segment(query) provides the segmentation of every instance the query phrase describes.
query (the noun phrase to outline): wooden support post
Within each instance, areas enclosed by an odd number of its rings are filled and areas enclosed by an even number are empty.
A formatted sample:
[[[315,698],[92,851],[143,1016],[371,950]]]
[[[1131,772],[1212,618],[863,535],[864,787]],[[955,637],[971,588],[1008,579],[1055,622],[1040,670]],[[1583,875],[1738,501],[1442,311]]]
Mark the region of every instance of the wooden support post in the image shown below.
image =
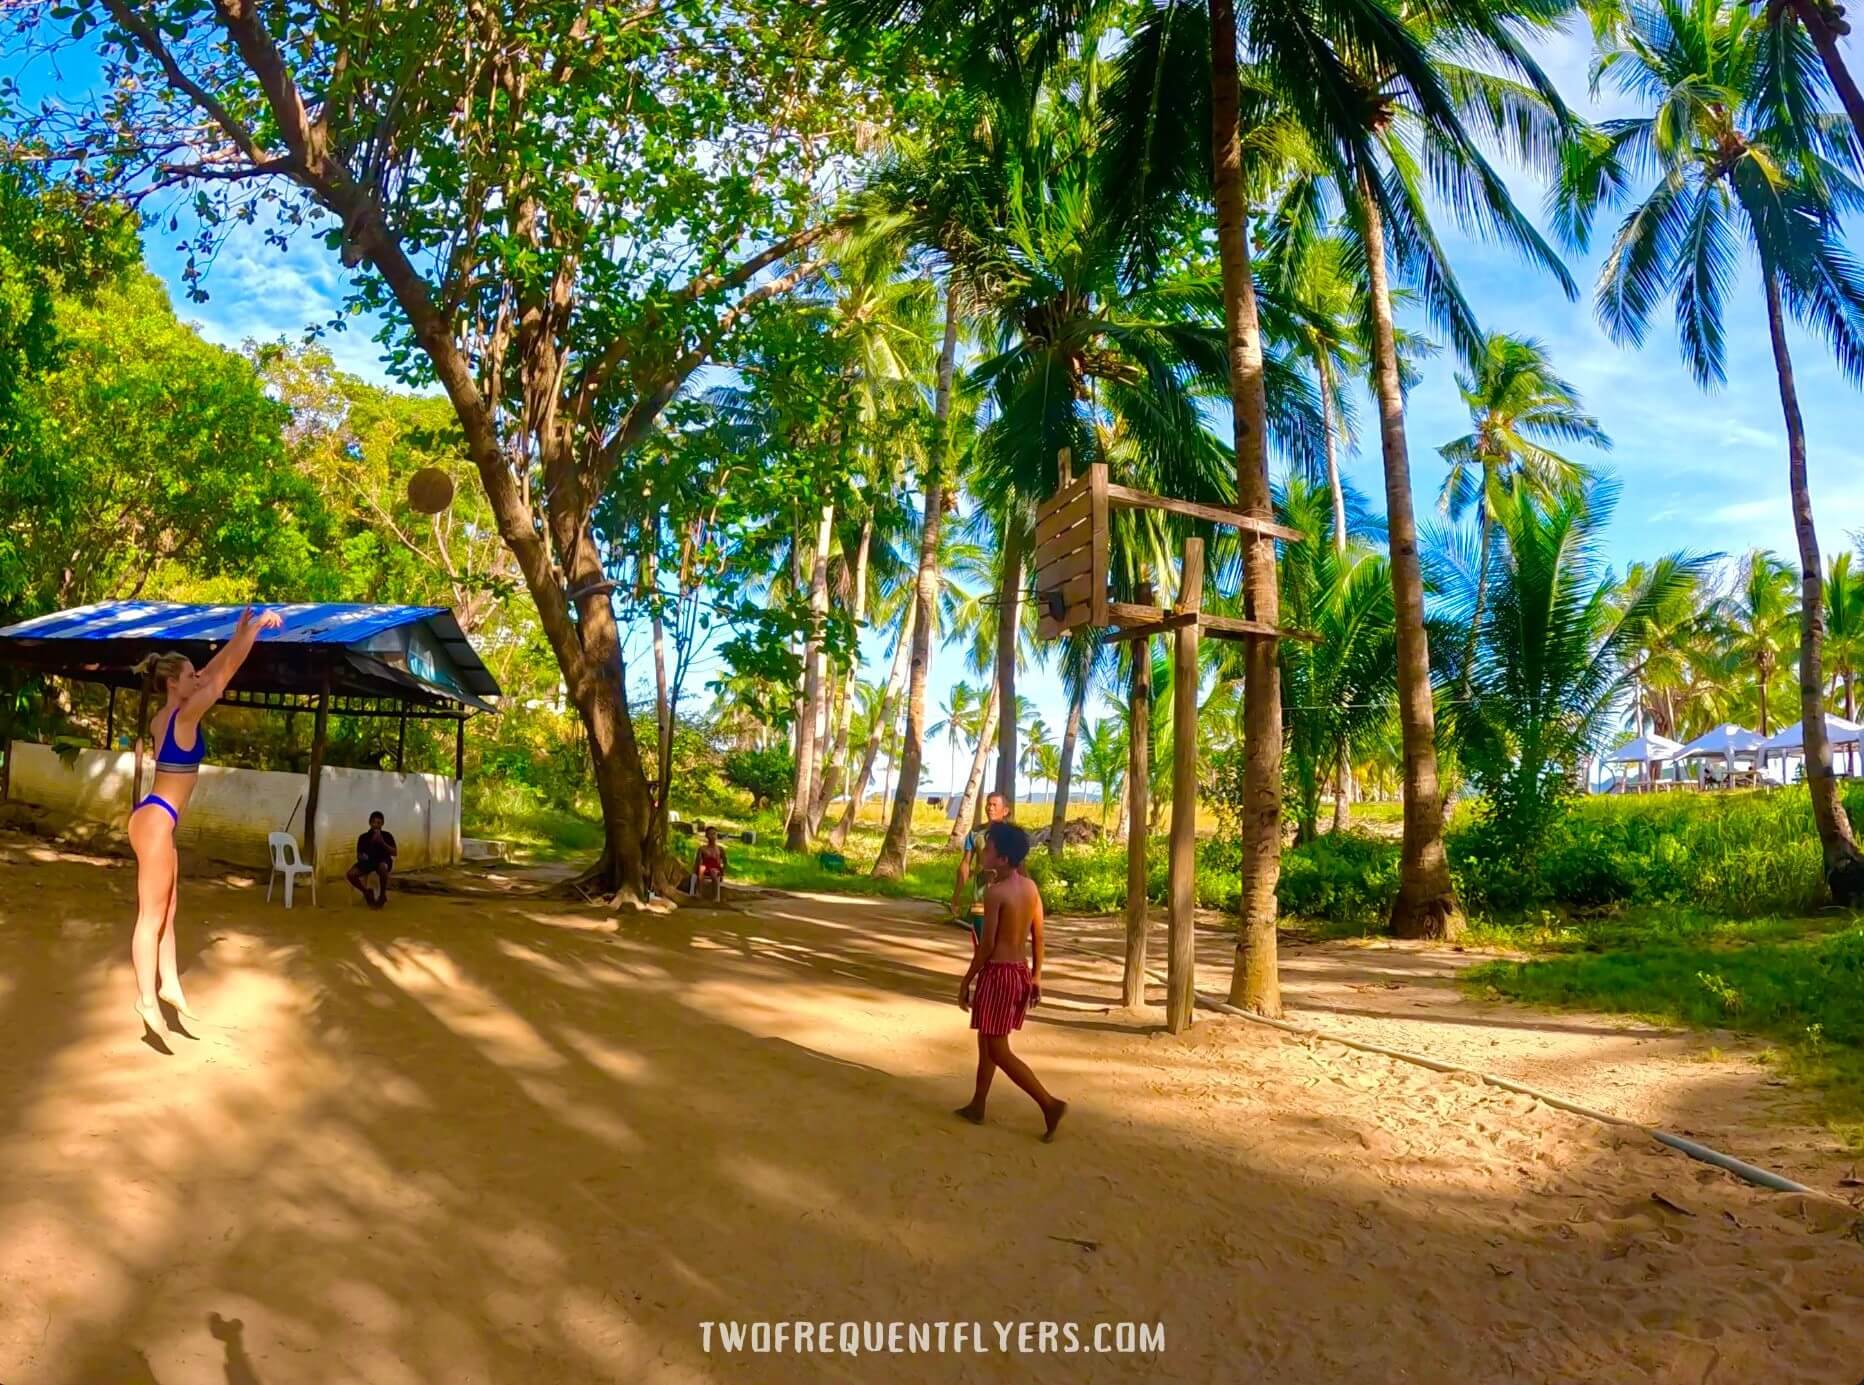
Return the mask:
[[[317,813],[321,778],[327,738],[327,718],[330,688],[329,677],[326,673],[316,705],[313,736],[308,771],[308,784],[305,805],[305,844],[304,859],[311,867],[311,880],[315,882],[317,871]]]
[[[398,725],[398,733],[396,755],[396,772],[400,774],[405,772],[405,742],[408,719],[407,710],[407,701],[403,699],[400,705],[400,715]]]
[[[1125,945],[1122,1004],[1130,1009],[1144,1003],[1149,914],[1148,899],[1147,823],[1150,815],[1150,729],[1152,689],[1150,636],[1144,636],[1133,641],[1129,726],[1127,882]],[[1141,602],[1151,602],[1150,589],[1141,587]]]
[[[106,723],[105,750],[115,750],[115,720],[118,689],[113,685],[110,690],[107,712]]]
[[[1167,1030],[1177,1034],[1192,1025],[1194,1013],[1195,953],[1195,819],[1197,799],[1197,714],[1199,626],[1194,621],[1174,631],[1173,696],[1173,800],[1170,842],[1170,902],[1167,1013]],[[1200,610],[1203,585],[1204,547],[1202,539],[1190,538],[1185,541],[1176,613],[1192,613]]]
[[[456,724],[456,740],[455,777],[456,782],[463,782],[464,752],[464,732],[466,721],[464,714],[458,717]]]
[[[10,733],[0,739],[0,803],[8,800],[10,789],[10,774],[13,755],[12,748],[12,739]]]

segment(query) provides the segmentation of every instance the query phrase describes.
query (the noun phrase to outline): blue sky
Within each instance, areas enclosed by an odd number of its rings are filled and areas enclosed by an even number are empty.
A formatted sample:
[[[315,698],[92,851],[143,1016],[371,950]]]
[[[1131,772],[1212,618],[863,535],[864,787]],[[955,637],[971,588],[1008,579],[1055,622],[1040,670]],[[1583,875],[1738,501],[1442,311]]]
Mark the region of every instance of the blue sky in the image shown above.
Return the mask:
[[[1727,305],[1729,384],[1713,394],[1700,390],[1681,366],[1667,309],[1640,352],[1613,345],[1594,317],[1590,299],[1600,254],[1567,257],[1581,296],[1570,303],[1554,283],[1504,250],[1450,234],[1450,255],[1484,327],[1546,341],[1557,368],[1575,383],[1616,444],[1608,455],[1574,448],[1574,455],[1616,475],[1623,490],[1605,549],[1617,566],[1673,551],[1734,553],[1758,544],[1790,557],[1794,547],[1786,487],[1784,438],[1762,303],[1751,263]],[[235,347],[245,341],[299,336],[310,325],[328,322],[343,294],[342,274],[335,258],[314,236],[300,235],[286,253],[264,244],[258,232],[244,230],[229,241],[210,273],[208,303],[186,303],[180,276],[183,261],[164,220],[144,236],[151,267],[172,286],[179,311],[211,339]],[[1821,345],[1794,330],[1795,368],[1808,431],[1810,480],[1823,550],[1829,556],[1864,527],[1864,398],[1841,378]],[[1408,432],[1420,520],[1428,516],[1445,469],[1435,448],[1469,429],[1448,358],[1439,355],[1409,399]],[[1577,29],[1541,49],[1541,57],[1577,109],[1593,115],[1613,113],[1586,95],[1589,40]],[[325,338],[340,366],[366,378],[383,379],[377,349],[364,329]],[[1067,707],[1056,677],[1031,669],[1024,690],[1058,738]],[[1374,437],[1345,461],[1346,476],[1370,498],[1384,495]],[[935,708],[963,670],[956,649],[938,652],[932,667],[930,701]],[[864,641],[870,679],[884,679],[888,651],[873,636]],[[929,756],[930,788],[944,788],[947,758],[942,740]],[[1515,177],[1521,205],[1538,213],[1541,193],[1530,179]],[[1846,39],[1853,67],[1864,66],[1864,52]],[[1374,416],[1362,396],[1362,422]],[[1600,222],[1606,241],[1615,219]]]

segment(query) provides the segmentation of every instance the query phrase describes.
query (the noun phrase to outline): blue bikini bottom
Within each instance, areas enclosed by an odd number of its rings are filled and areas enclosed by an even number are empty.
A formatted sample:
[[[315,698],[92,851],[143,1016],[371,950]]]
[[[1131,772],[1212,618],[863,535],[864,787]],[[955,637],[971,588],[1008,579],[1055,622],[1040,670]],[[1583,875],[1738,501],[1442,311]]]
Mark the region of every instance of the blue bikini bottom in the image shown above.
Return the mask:
[[[168,813],[174,824],[178,826],[179,815],[175,807],[157,794],[151,793],[136,805],[137,809],[153,804],[161,808]]]

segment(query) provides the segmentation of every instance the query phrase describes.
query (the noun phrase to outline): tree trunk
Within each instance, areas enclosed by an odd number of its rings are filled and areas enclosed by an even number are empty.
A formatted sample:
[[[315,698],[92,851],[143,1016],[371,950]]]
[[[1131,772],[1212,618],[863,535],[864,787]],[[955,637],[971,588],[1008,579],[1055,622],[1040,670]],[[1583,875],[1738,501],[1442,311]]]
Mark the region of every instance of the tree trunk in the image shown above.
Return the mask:
[[[1826,880],[1836,903],[1847,906],[1864,896],[1864,856],[1859,852],[1847,814],[1839,798],[1826,731],[1821,661],[1824,641],[1823,570],[1814,523],[1806,467],[1806,442],[1786,337],[1776,270],[1762,263],[1771,342],[1789,445],[1789,485],[1802,574],[1799,671],[1804,757],[1807,782],[1824,861]]]
[[[851,783],[848,802],[830,837],[831,845],[838,850],[844,846],[856,817],[881,749],[882,741],[905,682],[915,623],[915,604],[909,603],[902,618],[886,686],[865,746],[859,771]]]
[[[1181,625],[1172,635],[1174,720],[1172,817],[1169,845],[1169,889],[1167,1030],[1175,1035],[1192,1026],[1195,1014],[1195,856],[1197,788],[1198,655],[1200,624]],[[1182,562],[1183,574],[1175,607],[1181,611],[1196,611],[1201,607],[1203,584],[1203,540],[1185,539]],[[1244,944],[1240,942],[1233,991],[1243,984],[1248,967]],[[1279,1007],[1278,983],[1271,965],[1269,1001]],[[1269,949],[1274,948],[1274,914],[1268,919]],[[1259,1008],[1264,999],[1259,991],[1252,991],[1253,1008]]]
[[[947,431],[959,321],[956,289],[948,285],[943,337],[937,369],[933,437],[927,461],[924,489],[924,513],[915,598],[916,613],[909,681],[906,740],[892,816],[871,874],[878,878],[897,879],[905,872],[925,746],[926,690],[931,651],[931,633],[940,580],[939,560],[944,508]]]
[[[979,733],[964,791],[947,842],[948,851],[959,849],[974,817],[989,754],[995,738],[998,707],[998,687],[993,681],[987,691]]]
[[[1860,141],[1864,141],[1864,98],[1844,63],[1838,42],[1838,36],[1827,21],[1818,0],[1788,0],[1797,18],[1804,26],[1817,48],[1829,79],[1838,95]]]
[[[1150,814],[1150,794],[1151,638],[1144,638],[1134,642],[1129,716],[1127,792],[1124,798],[1129,827],[1127,850],[1127,890],[1125,910],[1125,948],[1121,1003],[1129,1009],[1143,1004],[1149,923],[1147,841],[1144,825]]]
[[[1213,185],[1223,292],[1239,509],[1265,519],[1273,519],[1266,450],[1266,399],[1261,338],[1252,272],[1240,143],[1237,33],[1234,0],[1211,0]],[[1249,639],[1244,648],[1244,769],[1240,823],[1242,857],[1238,939],[1229,996],[1232,1005],[1272,1017],[1281,1015],[1276,948],[1277,888],[1282,840],[1282,729],[1278,643],[1273,639]],[[1279,621],[1278,574],[1273,540],[1260,534],[1242,534],[1244,615],[1273,628]],[[1174,724],[1174,745],[1181,737],[1194,755],[1196,726]],[[1175,704],[1195,708],[1195,693],[1174,688]],[[1195,787],[1174,782],[1174,796],[1195,798]]]
[[[1404,405],[1394,333],[1381,212],[1363,170],[1359,187],[1373,309],[1375,384],[1378,397],[1398,650],[1398,691],[1404,765],[1403,840],[1399,889],[1391,913],[1392,930],[1398,937],[1453,939],[1461,934],[1465,921],[1451,879],[1443,841],[1443,811],[1437,769],[1431,681],[1420,566],[1405,434]]]
[[[836,788],[836,770],[840,769],[841,789],[846,789],[846,768],[857,677],[860,666],[858,655],[840,683],[834,711],[832,744],[825,762],[825,771],[819,776],[810,825],[812,835],[818,831]],[[871,514],[862,521],[854,569],[852,615],[857,624],[865,619],[867,608],[866,592],[872,540],[873,520]]]
[[[834,505],[823,505],[818,519],[809,590],[810,625],[803,655],[804,682],[802,704],[799,710],[794,791],[785,849],[800,852],[810,849],[813,834],[809,825],[817,774],[818,729],[823,693],[822,636],[828,608],[827,585],[828,552],[833,533]]]
[[[1478,568],[1473,612],[1470,626],[1465,636],[1462,667],[1459,680],[1459,697],[1465,704],[1469,699],[1475,661],[1479,646],[1480,629],[1485,608],[1492,537],[1492,526],[1487,507],[1485,490],[1483,501],[1478,505]]]
[[[664,621],[658,599],[657,564],[659,537],[659,512],[655,511],[646,528],[646,542],[643,556],[645,584],[651,605],[652,638],[656,685],[656,723],[658,738],[656,749],[656,784],[652,797],[653,814],[656,831],[664,838],[670,806],[670,784],[672,760],[673,718],[665,651]]]
[[[1335,795],[1331,831],[1338,833],[1348,830],[1350,826],[1350,799],[1353,783],[1349,752],[1341,750],[1335,784]]]
[[[1016,685],[1016,665],[1020,641],[1023,592],[1024,539],[1020,517],[1010,512],[1003,517],[1001,539],[1003,568],[999,598],[997,665],[996,673],[1000,716],[995,790],[1012,806],[1015,801],[1018,740]]]
[[[1765,739],[1770,733],[1767,684],[1769,680],[1769,672],[1763,659],[1756,662],[1759,705],[1759,733]]]
[[[1316,365],[1323,419],[1323,431],[1328,481],[1333,513],[1333,537],[1336,554],[1344,554],[1347,543],[1347,525],[1342,484],[1338,463],[1334,421],[1335,413],[1334,392],[1331,363],[1323,352],[1317,359]]]
[[[1071,703],[1060,753],[1059,768],[1050,827],[1049,851],[1052,858],[1058,859],[1063,854],[1067,812],[1071,788],[1072,770],[1087,692],[1086,671]]]

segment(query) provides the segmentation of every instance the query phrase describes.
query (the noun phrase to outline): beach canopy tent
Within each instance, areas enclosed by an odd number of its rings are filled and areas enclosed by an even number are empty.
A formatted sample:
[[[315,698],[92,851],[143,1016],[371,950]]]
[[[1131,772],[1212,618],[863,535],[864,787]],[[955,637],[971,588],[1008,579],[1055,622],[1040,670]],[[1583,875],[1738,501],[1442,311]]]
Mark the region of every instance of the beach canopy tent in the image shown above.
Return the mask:
[[[1737,757],[1745,757],[1751,765],[1758,765],[1763,738],[1759,733],[1732,723],[1723,723],[1682,746],[1676,759],[1722,760],[1727,772],[1733,773]]]
[[[1782,729],[1762,742],[1759,750],[1765,755],[1790,755],[1802,753],[1804,744],[1803,723],[1797,722]],[[1827,742],[1835,749],[1856,746],[1860,739],[1860,724],[1829,713],[1824,716]]]
[[[306,855],[310,854],[328,714],[400,719],[396,770],[401,771],[408,719],[452,719],[456,724],[455,780],[463,778],[463,731],[466,718],[476,711],[493,711],[501,691],[450,612],[444,607],[359,604],[291,604],[253,607],[278,612],[284,625],[263,635],[221,699],[224,704],[315,715],[306,816]],[[112,688],[107,737],[114,740],[116,690],[141,687],[135,666],[148,655],[177,651],[202,666],[234,634],[243,606],[128,601],[95,604],[39,617],[0,629],[0,665],[35,673],[103,684]]]
[[[1675,759],[1682,747],[1679,743],[1659,734],[1652,733],[1637,738],[1615,749],[1604,757],[1607,765],[1643,765],[1648,779],[1650,767]]]

